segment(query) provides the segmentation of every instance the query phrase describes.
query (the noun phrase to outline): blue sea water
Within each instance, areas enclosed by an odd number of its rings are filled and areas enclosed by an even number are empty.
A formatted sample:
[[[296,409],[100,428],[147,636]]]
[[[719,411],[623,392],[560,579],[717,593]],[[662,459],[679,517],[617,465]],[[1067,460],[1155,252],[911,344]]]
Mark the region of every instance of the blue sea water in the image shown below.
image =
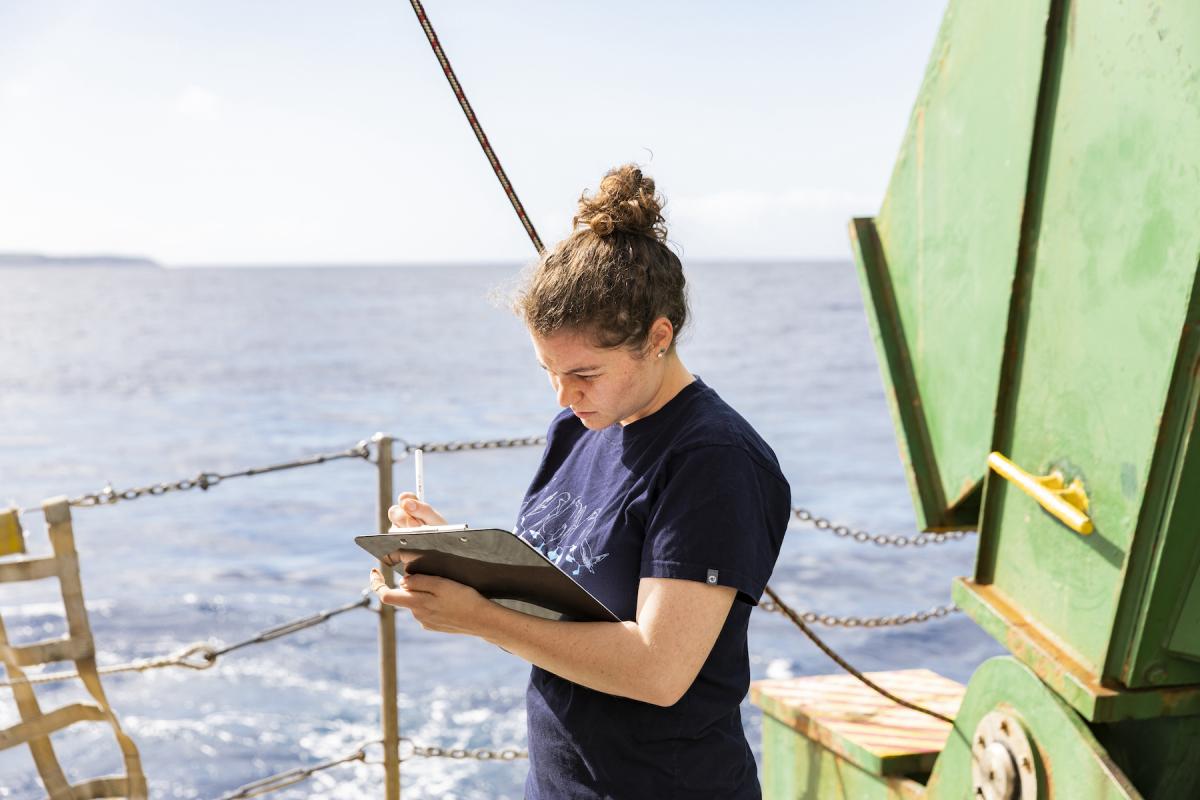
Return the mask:
[[[344,449],[380,430],[410,441],[541,435],[557,407],[520,324],[492,298],[516,275],[516,265],[330,267],[189,269],[9,268],[0,271],[0,501],[34,506],[47,497],[150,484]],[[197,641],[234,642],[284,621],[357,599],[372,562],[351,540],[374,526],[375,470],[364,461],[346,460],[73,512],[84,588],[101,665],[161,655]],[[911,506],[852,265],[836,263],[689,264],[693,320],[680,348],[684,362],[752,422],[776,450],[798,505],[875,532],[913,533]],[[106,678],[108,697],[140,750],[153,798],[211,798],[266,775],[344,755],[379,734],[376,615],[358,609],[303,633],[231,653],[209,670],[168,669]],[[524,745],[523,694],[528,665],[480,641],[425,632],[403,617],[398,625],[399,697],[403,734],[423,746],[495,748]],[[894,614],[948,603],[951,576],[971,573],[975,539],[916,549],[855,544],[797,523],[788,534],[772,585],[798,608],[842,615]],[[938,622],[887,630],[824,630],[830,643],[863,670],[926,666],[961,682],[999,647],[960,613]],[[426,456],[427,495],[451,520],[510,527],[539,452],[528,449]],[[415,758],[402,765],[405,798],[520,798],[525,764]],[[838,671],[779,615],[758,612],[750,627],[754,678]],[[21,644],[66,632],[56,581],[0,585],[0,611],[11,639]],[[120,758],[107,727],[84,723],[52,737],[71,779],[118,771]],[[275,797],[357,798],[382,794],[381,768],[356,762],[320,773]],[[43,797],[27,747],[0,751],[0,798]],[[86,698],[75,683],[39,687],[44,710]],[[0,730],[20,720],[10,692],[0,688]],[[31,553],[48,552],[44,527],[26,516]],[[747,703],[743,717],[756,751],[761,729],[759,713]],[[397,488],[410,485],[410,464],[397,466]]]

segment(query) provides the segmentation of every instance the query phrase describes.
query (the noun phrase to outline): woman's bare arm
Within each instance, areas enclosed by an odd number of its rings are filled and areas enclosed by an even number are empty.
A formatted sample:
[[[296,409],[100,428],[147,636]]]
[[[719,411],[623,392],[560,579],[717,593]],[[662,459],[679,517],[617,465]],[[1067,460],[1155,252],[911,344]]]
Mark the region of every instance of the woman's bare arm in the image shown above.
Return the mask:
[[[516,612],[482,598],[474,589],[445,579],[423,575],[409,575],[394,589],[379,589],[381,601],[411,609],[414,617],[427,629],[476,635],[554,674],[589,688],[662,706],[674,705],[691,686],[723,627],[735,597],[735,589],[687,580],[643,577],[639,584],[636,621],[615,623],[551,621]]]

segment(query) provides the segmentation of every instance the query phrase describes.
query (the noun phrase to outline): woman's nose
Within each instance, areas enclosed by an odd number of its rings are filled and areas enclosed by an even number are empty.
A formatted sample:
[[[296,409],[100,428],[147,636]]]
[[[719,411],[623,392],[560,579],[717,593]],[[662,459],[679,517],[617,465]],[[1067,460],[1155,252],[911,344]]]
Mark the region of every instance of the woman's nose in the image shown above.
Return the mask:
[[[555,379],[554,386],[560,407],[569,407],[578,393],[570,387],[569,381],[560,379]]]

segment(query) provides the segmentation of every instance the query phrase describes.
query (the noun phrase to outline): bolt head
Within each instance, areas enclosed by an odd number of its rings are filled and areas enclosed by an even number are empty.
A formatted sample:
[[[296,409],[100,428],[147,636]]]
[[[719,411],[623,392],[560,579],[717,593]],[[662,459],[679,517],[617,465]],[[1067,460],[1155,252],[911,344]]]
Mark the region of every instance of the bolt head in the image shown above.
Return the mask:
[[[1160,684],[1166,681],[1168,676],[1167,671],[1163,665],[1159,664],[1155,664],[1148,668],[1145,673],[1145,679],[1152,684]]]

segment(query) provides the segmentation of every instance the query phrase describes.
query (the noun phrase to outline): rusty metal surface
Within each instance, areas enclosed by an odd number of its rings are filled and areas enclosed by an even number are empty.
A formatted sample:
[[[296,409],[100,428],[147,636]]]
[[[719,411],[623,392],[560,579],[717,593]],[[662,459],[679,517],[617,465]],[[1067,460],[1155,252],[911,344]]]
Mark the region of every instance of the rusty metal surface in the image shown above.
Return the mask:
[[[961,608],[1070,705],[1085,719],[1091,722],[1102,722],[1200,714],[1200,686],[1171,687],[1133,690],[1104,685],[1062,641],[1056,640],[996,586],[979,584],[960,578],[953,586],[953,597]]]

